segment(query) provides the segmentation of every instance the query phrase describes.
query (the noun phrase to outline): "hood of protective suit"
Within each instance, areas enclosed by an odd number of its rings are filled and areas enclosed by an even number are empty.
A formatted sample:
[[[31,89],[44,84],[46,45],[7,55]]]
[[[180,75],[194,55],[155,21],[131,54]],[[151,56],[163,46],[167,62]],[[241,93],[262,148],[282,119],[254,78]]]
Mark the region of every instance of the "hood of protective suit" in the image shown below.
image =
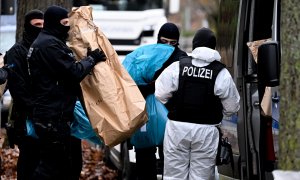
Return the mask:
[[[205,61],[205,62],[209,63],[215,60],[220,61],[221,59],[221,57],[218,51],[205,47],[197,47],[199,48],[195,48],[192,52],[191,57],[192,55],[193,59]]]

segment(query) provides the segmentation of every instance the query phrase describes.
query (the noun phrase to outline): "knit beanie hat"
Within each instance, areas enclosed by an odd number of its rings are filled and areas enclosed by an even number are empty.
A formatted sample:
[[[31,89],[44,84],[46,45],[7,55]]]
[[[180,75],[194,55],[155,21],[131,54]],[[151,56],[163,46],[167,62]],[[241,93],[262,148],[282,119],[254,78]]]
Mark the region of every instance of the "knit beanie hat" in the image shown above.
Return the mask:
[[[163,37],[170,39],[177,39],[175,40],[179,41],[179,37],[180,35],[178,27],[175,24],[171,23],[165,23],[160,29],[158,34],[158,38],[157,42],[160,43],[161,43],[161,42],[160,38]]]
[[[196,33],[193,39],[192,44],[192,48],[193,50],[198,47],[207,47],[213,49],[215,49],[216,45],[216,38],[214,34],[210,29],[206,28],[200,28]]]

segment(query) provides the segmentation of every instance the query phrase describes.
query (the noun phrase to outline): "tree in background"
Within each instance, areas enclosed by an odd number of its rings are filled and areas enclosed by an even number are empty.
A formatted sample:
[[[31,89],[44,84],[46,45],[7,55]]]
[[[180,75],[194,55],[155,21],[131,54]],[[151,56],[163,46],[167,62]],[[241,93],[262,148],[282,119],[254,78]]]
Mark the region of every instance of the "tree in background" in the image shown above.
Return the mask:
[[[16,35],[16,39],[17,43],[20,39],[22,39],[23,26],[24,22],[24,17],[27,12],[33,9],[38,9],[43,11],[44,12],[48,6],[53,5],[58,5],[66,8],[67,9],[71,10],[73,0],[25,0],[17,0],[17,24]]]
[[[282,0],[281,3],[281,41],[282,51],[280,89],[281,95],[280,122],[279,145],[279,168],[285,170],[300,170],[300,115],[299,111],[300,107],[300,33],[299,35],[300,27],[300,20],[299,16],[300,8],[298,0],[292,0],[288,1]]]
[[[180,0],[180,10],[178,13],[172,14],[168,14],[168,21],[175,23],[182,31],[181,36],[193,36],[196,30],[203,26],[209,26],[209,27],[214,29],[216,25],[217,21],[217,17],[219,9],[219,0]]]

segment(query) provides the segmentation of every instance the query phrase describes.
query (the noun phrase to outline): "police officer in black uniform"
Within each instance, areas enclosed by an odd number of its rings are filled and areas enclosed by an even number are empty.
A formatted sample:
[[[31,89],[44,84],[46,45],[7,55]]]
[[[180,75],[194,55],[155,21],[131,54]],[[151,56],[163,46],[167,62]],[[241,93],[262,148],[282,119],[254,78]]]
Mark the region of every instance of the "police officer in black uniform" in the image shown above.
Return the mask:
[[[45,12],[44,17],[44,26],[41,32],[30,48],[28,55],[29,66],[31,74],[34,104],[33,105],[33,121],[35,130],[40,142],[40,161],[34,173],[33,180],[74,180],[79,178],[82,167],[82,161],[81,140],[75,138],[70,135],[70,124],[74,119],[73,114],[75,105],[77,98],[81,96],[80,81],[91,72],[95,64],[106,59],[105,54],[97,49],[89,53],[88,56],[80,61],[76,61],[70,48],[65,44],[68,37],[69,26],[68,11],[60,6],[49,6]]]
[[[13,99],[13,103],[10,120],[13,124],[8,124],[7,131],[10,144],[13,148],[14,144],[18,145],[19,151],[19,155],[17,165],[17,180],[23,180],[30,179],[39,160],[38,141],[32,137],[26,136],[26,128],[25,121],[32,118],[32,114],[31,83],[28,71],[28,64],[26,59],[29,48],[40,32],[43,26],[43,12],[36,9],[30,11],[25,15],[23,37],[21,41],[14,44],[6,53],[4,57],[5,67],[11,67],[6,69],[8,73],[8,88]]]

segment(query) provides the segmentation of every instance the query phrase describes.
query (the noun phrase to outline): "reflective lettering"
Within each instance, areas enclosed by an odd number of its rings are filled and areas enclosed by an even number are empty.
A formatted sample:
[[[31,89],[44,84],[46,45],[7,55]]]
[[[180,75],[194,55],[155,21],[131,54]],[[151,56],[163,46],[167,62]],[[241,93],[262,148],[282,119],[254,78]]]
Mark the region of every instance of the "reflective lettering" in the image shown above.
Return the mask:
[[[189,67],[188,72],[188,76],[192,76],[193,72],[193,68],[191,67]]]
[[[186,65],[183,69],[182,76],[183,76],[186,71],[187,73],[188,68]]]
[[[197,77],[196,70],[196,68],[193,68],[193,77]]]
[[[212,70],[207,70],[205,74],[205,78],[212,79]]]
[[[209,69],[203,68],[198,68],[197,70],[197,67],[190,67],[186,66],[183,68],[182,75],[183,77],[186,74],[188,76],[203,78],[208,79],[212,79],[213,72],[214,71]]]
[[[200,68],[200,70],[201,72],[199,77],[204,78],[205,78],[204,75],[203,75],[206,69],[202,68]]]

